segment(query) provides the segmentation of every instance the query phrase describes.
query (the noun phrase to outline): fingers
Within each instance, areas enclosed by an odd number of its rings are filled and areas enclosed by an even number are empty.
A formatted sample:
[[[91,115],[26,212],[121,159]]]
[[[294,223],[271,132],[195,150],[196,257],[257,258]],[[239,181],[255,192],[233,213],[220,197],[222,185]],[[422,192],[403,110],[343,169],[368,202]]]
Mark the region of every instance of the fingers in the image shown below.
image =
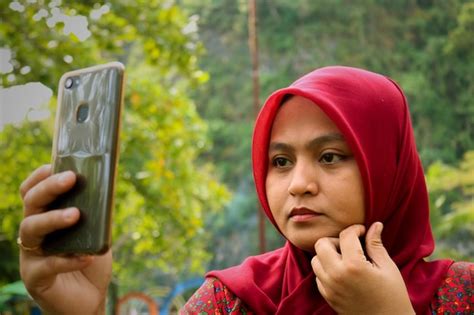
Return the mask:
[[[45,235],[56,230],[70,226],[77,222],[80,214],[78,210],[73,208],[63,211],[58,210],[43,212],[46,206],[53,202],[57,197],[72,188],[76,180],[75,174],[71,171],[67,171],[59,174],[51,175],[51,165],[44,165],[34,171],[20,186],[20,193],[23,199],[24,207],[24,215],[25,217],[21,223],[19,234],[23,246],[30,248],[34,248],[40,245]]]
[[[376,266],[382,267],[392,265],[393,263],[382,242],[381,235],[383,228],[383,224],[380,222],[374,222],[370,227],[367,233],[366,240],[366,250],[368,255]]]
[[[352,225],[340,232],[339,238],[342,256],[343,260],[348,261],[367,261],[362,245],[359,239],[365,232],[365,226],[357,224],[356,225]]]
[[[323,265],[330,265],[337,261],[341,259],[341,255],[339,253],[339,238],[326,237],[318,240],[314,246],[316,254],[319,258]]]
[[[95,258],[91,256],[51,256],[43,257],[45,256],[31,259],[21,265],[22,269],[22,277],[25,283],[28,283],[29,287],[48,287],[52,284],[47,281],[54,281],[56,275],[84,269],[90,265]]]
[[[75,174],[71,171],[67,171],[62,173],[56,174],[45,178],[40,176],[44,173],[41,173],[34,177],[31,181],[26,183],[24,187],[25,194],[24,197],[25,217],[37,213],[42,212],[47,205],[51,203],[60,195],[66,192],[72,188],[76,180]],[[32,183],[36,183],[37,184],[26,190]],[[35,181],[41,178],[44,178],[39,182]]]
[[[41,181],[50,176],[51,172],[51,166],[52,165],[48,164],[40,167],[35,170],[20,186],[20,194],[22,198],[23,198],[30,189]]]
[[[320,257],[316,255],[312,258],[311,263],[312,268],[319,282],[324,283],[328,283],[328,282],[330,279],[327,272],[324,269],[324,268],[321,263],[320,258]]]
[[[315,245],[315,250],[316,254],[313,258],[311,262],[313,270],[316,276],[321,279],[322,282],[325,283],[330,280],[328,274],[334,272],[334,268],[338,268],[338,264],[341,260],[341,256],[338,252],[339,244],[339,240],[336,238],[332,238],[326,237],[318,240]]]
[[[323,297],[329,291],[344,281],[344,275],[350,274],[360,267],[358,262],[367,262],[359,237],[363,235],[366,228],[362,225],[352,225],[345,229],[339,234],[339,238],[322,238],[317,241],[315,245],[315,250],[316,254],[313,258],[311,262],[313,270],[318,280],[318,288],[321,287],[320,290],[324,290]],[[353,264],[354,260],[357,264]]]
[[[78,208],[69,208],[64,210],[54,210],[39,214],[31,215],[27,217],[21,222],[19,234],[23,244],[28,247],[35,247],[40,245],[45,235],[59,229],[69,227],[78,221],[80,214]]]
[[[321,280],[317,277],[316,276],[316,281],[318,289],[320,293],[323,297],[323,298],[327,299],[328,295],[328,291]]]

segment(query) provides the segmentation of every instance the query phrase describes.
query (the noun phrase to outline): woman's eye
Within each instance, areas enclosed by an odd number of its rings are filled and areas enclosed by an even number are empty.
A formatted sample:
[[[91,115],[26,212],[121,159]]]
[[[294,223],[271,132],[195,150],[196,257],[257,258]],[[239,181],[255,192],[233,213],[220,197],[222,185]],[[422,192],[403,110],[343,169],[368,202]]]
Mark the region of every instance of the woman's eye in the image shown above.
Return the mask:
[[[290,165],[290,161],[288,159],[281,157],[277,157],[272,160],[272,162],[273,166],[278,168],[282,168],[287,167]]]
[[[326,153],[322,155],[319,161],[324,164],[333,164],[340,161],[344,159],[344,156],[334,153]]]

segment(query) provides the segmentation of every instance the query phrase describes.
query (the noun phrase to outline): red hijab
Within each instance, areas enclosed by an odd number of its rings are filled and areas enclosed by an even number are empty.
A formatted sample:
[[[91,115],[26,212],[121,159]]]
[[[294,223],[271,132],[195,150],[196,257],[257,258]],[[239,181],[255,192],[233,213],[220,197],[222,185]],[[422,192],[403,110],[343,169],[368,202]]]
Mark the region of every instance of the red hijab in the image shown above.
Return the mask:
[[[430,255],[435,247],[429,221],[429,201],[422,167],[416,148],[407,102],[401,88],[389,78],[369,71],[347,67],[335,66],[318,69],[302,77],[288,87],[276,91],[267,99],[256,121],[252,147],[253,171],[258,197],[267,216],[278,229],[270,210],[266,196],[265,183],[268,165],[268,148],[272,125],[283,98],[287,94],[303,96],[318,105],[336,125],[344,135],[355,156],[365,186],[366,214],[366,229],[377,220],[385,223],[382,238],[384,245],[402,273],[413,306],[417,314],[428,314],[430,302],[452,262],[447,260],[430,262],[425,262],[423,258]],[[220,271],[215,271],[207,274],[218,278],[247,305],[250,310],[258,314],[330,314],[334,312],[318,292],[310,262],[311,256],[287,242],[283,248],[258,256],[247,258],[241,265]]]

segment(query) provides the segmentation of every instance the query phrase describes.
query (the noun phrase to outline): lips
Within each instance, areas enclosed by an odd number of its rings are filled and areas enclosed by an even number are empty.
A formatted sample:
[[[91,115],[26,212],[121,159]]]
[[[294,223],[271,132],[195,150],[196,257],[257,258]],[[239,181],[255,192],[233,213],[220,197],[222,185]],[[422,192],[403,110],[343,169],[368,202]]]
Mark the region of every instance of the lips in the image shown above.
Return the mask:
[[[294,221],[306,221],[321,215],[322,214],[312,210],[305,207],[298,207],[292,209],[288,217]]]

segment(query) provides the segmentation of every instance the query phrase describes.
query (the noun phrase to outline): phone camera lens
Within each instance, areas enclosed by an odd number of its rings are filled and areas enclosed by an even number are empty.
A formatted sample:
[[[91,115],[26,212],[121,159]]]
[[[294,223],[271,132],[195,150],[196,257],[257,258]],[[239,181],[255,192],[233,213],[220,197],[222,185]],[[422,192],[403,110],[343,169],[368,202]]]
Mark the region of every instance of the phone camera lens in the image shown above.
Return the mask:
[[[73,79],[71,78],[67,78],[65,82],[65,88],[69,89],[72,88],[72,87],[74,83]]]
[[[82,123],[83,123],[87,120],[89,113],[89,108],[88,104],[81,104],[78,108],[76,118],[77,122]]]

